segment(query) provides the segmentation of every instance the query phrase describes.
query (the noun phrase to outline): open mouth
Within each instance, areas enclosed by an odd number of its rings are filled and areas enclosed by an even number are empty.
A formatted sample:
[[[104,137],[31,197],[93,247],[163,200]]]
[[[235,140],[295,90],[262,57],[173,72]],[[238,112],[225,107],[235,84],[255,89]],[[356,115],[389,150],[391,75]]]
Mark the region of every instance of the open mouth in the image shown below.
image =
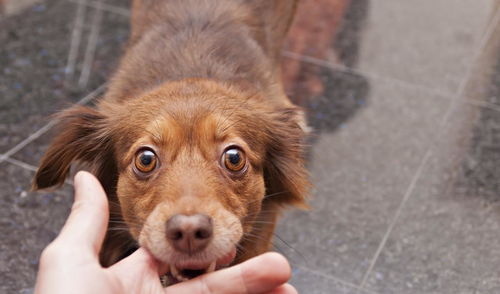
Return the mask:
[[[222,257],[216,260],[209,263],[205,263],[185,262],[181,264],[171,264],[169,268],[170,270],[170,279],[172,284],[189,280],[197,277],[226,267],[232,263],[234,259],[236,254],[236,250],[234,249],[229,252],[229,253]]]
[[[216,267],[216,261],[214,261],[204,268],[184,268],[173,265],[170,265],[170,273],[173,278],[178,282],[186,281],[197,277],[201,275],[215,271]]]

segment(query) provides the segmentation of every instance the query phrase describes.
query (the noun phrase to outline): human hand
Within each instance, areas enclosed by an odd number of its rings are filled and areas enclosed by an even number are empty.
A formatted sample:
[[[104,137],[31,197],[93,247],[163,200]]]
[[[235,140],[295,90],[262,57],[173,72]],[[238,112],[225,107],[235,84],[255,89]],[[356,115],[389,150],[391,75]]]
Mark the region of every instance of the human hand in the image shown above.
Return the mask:
[[[106,231],[109,216],[107,199],[103,189],[96,178],[87,172],[79,172],[75,177],[75,199],[70,215],[59,235],[42,253],[35,289],[35,294],[82,293],[90,293],[94,294],[107,293],[156,293],[179,294],[187,293],[194,294],[198,293],[209,294],[219,293],[224,294],[265,294],[290,294],[297,293],[293,287],[286,283],[290,276],[290,268],[285,258],[276,253],[267,253],[249,260],[241,264],[198,277],[163,289],[158,276],[164,273],[167,267],[158,263],[146,249],[140,248],[130,256],[108,268],[103,268],[99,263],[98,256]]]

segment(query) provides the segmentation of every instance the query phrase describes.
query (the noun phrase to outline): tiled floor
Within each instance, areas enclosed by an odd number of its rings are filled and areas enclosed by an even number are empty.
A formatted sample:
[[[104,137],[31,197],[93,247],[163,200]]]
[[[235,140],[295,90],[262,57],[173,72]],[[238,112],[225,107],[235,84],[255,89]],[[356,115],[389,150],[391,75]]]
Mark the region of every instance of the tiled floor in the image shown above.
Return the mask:
[[[288,256],[294,268],[293,284],[303,293],[497,293],[500,289],[500,132],[500,0],[467,1],[437,0],[303,0],[284,55],[284,74],[289,95],[308,110],[309,120],[315,131],[312,137],[309,166],[314,184],[311,212],[289,211],[281,221],[275,242],[276,249]],[[53,133],[50,115],[72,103],[91,103],[103,90],[102,86],[114,67],[128,33],[128,0],[45,0],[14,15],[0,17],[0,233],[0,293],[31,293],[40,251],[57,233],[64,220],[71,202],[71,185],[53,193],[29,193],[31,176]]]

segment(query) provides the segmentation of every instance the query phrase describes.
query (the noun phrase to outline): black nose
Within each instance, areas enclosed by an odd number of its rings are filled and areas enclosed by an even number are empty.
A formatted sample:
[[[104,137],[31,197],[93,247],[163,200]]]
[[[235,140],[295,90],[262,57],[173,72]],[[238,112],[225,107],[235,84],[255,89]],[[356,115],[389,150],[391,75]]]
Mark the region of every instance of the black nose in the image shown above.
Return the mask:
[[[202,251],[209,243],[213,234],[213,229],[212,220],[209,216],[201,214],[191,215],[178,214],[171,217],[166,224],[166,235],[167,239],[174,248],[179,251],[190,254]]]

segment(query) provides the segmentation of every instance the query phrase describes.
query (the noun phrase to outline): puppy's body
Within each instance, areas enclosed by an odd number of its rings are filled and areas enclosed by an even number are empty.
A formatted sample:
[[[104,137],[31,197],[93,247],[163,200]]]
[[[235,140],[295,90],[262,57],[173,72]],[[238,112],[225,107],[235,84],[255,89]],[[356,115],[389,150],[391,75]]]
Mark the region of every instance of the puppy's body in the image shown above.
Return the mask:
[[[171,271],[184,270],[177,280],[190,275],[194,271],[239,262],[268,250],[279,211],[286,204],[303,205],[308,183],[303,163],[303,121],[301,111],[292,105],[284,93],[280,82],[279,61],[281,46],[295,9],[295,0],[137,0],[133,2],[132,32],[128,48],[104,98],[100,102],[97,110],[79,107],[61,113],[61,131],[45,155],[35,180],[35,187],[42,188],[63,183],[72,161],[82,161],[90,164],[101,181],[110,199],[113,219],[101,253],[101,262],[108,266],[124,256],[137,242],[151,251],[160,261],[177,266]]]
[[[240,84],[245,87],[251,87],[269,94],[268,98],[284,105],[290,102],[282,93],[279,70],[279,57],[282,43],[295,9],[295,1],[285,0],[272,1],[258,0],[224,0],[210,1],[188,0],[137,0],[133,2],[132,25],[132,33],[129,47],[116,74],[113,78],[106,98],[117,101],[134,97],[167,81],[178,80],[195,77]]]

